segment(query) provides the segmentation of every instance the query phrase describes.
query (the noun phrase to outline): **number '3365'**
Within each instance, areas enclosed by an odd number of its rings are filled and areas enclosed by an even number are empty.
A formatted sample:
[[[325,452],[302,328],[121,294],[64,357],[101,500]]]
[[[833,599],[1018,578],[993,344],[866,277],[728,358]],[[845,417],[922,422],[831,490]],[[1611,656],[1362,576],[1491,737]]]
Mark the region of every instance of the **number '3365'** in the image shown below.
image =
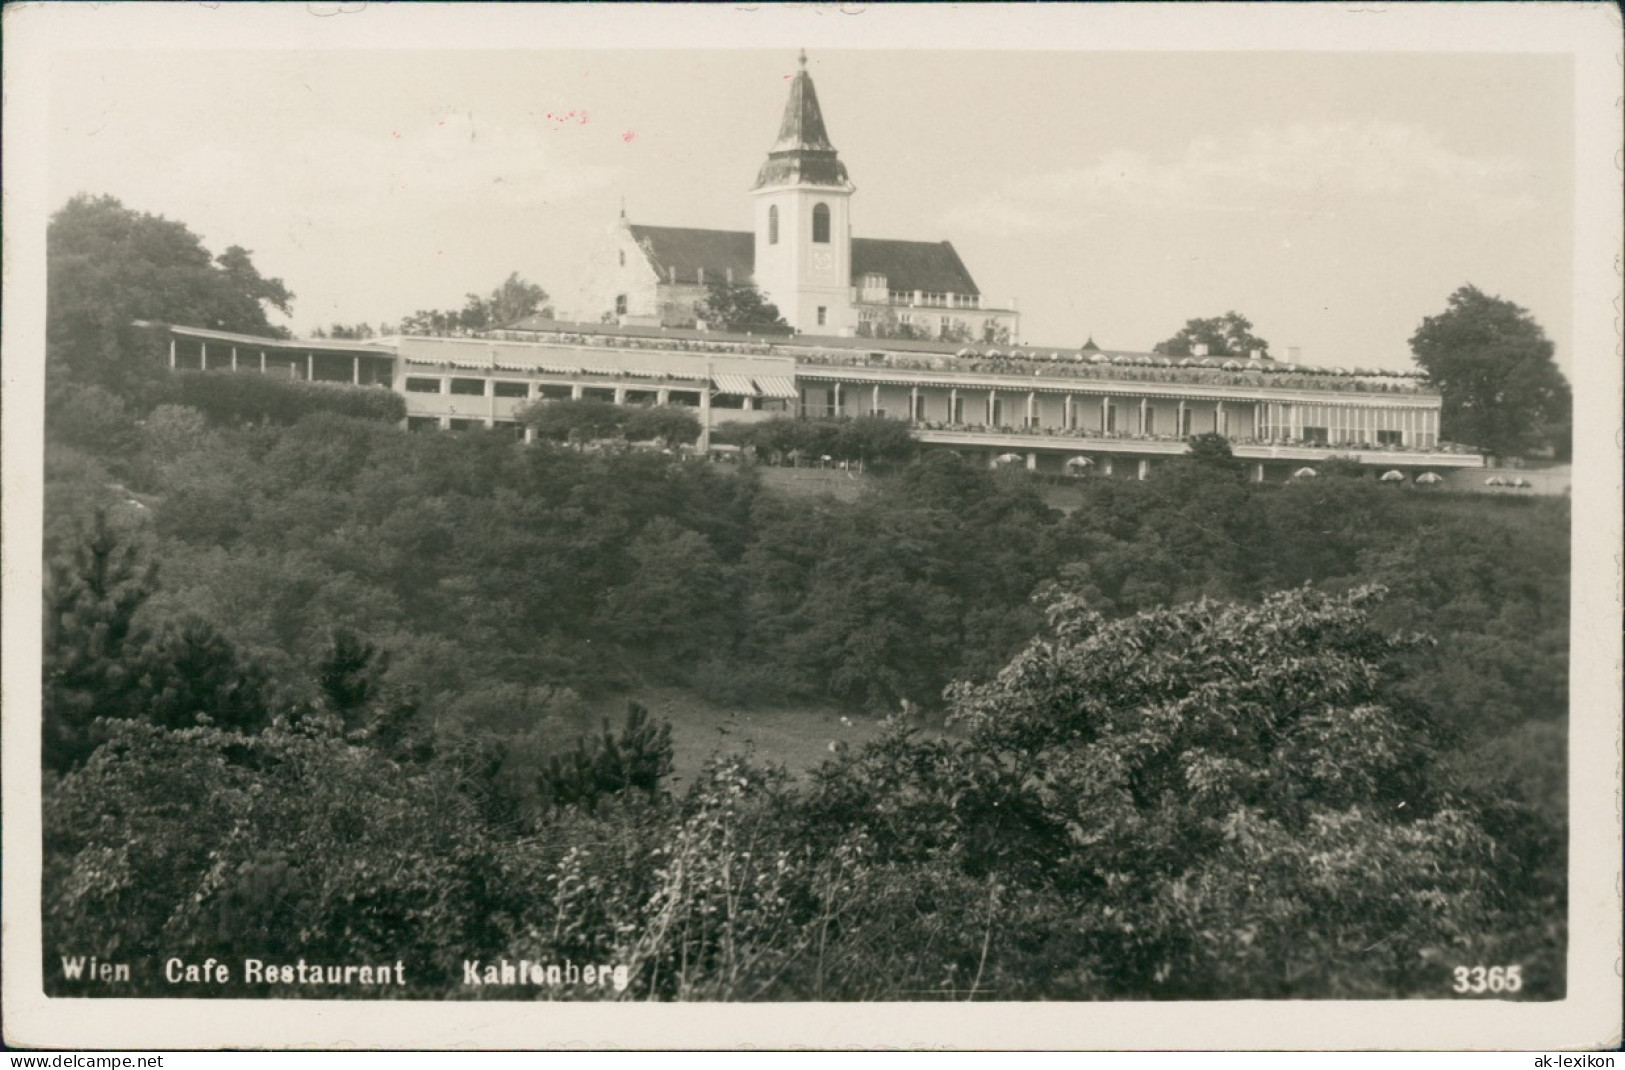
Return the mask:
[[[1516,992],[1522,988],[1521,964],[1507,966],[1475,967],[1459,966],[1453,970],[1454,979],[1453,991],[1457,993]]]

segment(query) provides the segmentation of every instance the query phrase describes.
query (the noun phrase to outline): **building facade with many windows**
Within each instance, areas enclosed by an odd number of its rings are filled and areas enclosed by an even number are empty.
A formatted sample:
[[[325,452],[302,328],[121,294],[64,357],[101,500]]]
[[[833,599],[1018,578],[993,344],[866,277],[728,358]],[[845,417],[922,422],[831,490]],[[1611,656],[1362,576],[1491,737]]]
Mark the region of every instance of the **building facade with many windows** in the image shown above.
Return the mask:
[[[548,327],[496,332],[485,338],[402,337],[362,342],[259,338],[180,327],[168,328],[170,365],[178,371],[226,371],[392,389],[402,394],[412,429],[520,428],[518,410],[537,401],[592,398],[623,405],[672,405],[693,408],[707,431],[730,421],[750,422],[777,417],[882,417],[907,421],[922,445],[1057,474],[1145,477],[1158,460],[1185,454],[1189,437],[1214,431],[1225,436],[1256,479],[1277,478],[1335,456],[1375,469],[1410,471],[1482,467],[1482,456],[1439,440],[1440,396],[1417,377],[1389,373],[1334,371],[1261,360],[1174,358],[1109,350],[1075,351],[865,339],[767,338],[655,327],[551,323]]]

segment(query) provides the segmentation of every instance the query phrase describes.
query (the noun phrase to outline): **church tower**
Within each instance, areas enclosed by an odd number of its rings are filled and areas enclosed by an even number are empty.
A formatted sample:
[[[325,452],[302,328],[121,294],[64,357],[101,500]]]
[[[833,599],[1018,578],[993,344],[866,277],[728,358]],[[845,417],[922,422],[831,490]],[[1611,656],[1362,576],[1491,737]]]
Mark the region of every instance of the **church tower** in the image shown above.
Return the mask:
[[[804,51],[799,56],[800,69],[793,79],[778,136],[759,172],[752,193],[755,203],[753,275],[759,288],[795,329],[808,334],[851,335],[856,327],[851,288],[853,283],[849,207],[854,187],[829,140]]]

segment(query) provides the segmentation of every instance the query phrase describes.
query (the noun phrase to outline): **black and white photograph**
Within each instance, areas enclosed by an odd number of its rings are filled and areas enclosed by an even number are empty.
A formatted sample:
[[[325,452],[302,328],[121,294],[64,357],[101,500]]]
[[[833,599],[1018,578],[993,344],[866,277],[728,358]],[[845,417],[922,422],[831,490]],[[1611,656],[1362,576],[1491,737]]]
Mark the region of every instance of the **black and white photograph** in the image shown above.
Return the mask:
[[[8,1047],[364,1047],[1599,1048],[1620,1043],[1620,14],[1614,5],[44,5],[6,8],[4,451],[5,1032]]]

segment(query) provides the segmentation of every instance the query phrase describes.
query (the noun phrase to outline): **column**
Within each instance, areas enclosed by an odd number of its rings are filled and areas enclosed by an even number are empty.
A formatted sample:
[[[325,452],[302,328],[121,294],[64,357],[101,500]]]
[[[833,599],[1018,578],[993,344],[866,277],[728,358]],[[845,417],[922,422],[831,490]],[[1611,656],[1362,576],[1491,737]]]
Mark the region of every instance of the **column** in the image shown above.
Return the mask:
[[[1254,463],[1253,470],[1253,481],[1261,484],[1264,480],[1264,466],[1262,462]]]
[[[1037,456],[1036,452],[1028,451],[1025,457],[1025,466],[1029,471],[1036,470],[1037,464]]]
[[[996,395],[996,390],[990,389],[988,398],[985,424],[990,428],[995,428],[997,424],[995,409],[997,400]]]
[[[313,353],[307,353],[307,372],[306,381],[314,381]]]
[[[237,348],[234,344],[230,349],[231,355],[231,368],[234,373],[238,370],[238,357]]]
[[[657,404],[661,406],[665,406],[669,404],[670,393],[669,388],[662,387],[657,389]]]
[[[1148,400],[1142,396],[1140,401],[1139,412],[1139,434],[1143,436],[1147,433],[1147,416]]]
[[[207,371],[207,357],[206,342],[200,341],[200,370]]]
[[[583,396],[583,388],[581,384],[571,384],[571,400],[581,400]],[[701,391],[703,407],[708,407],[709,386]]]
[[[1218,400],[1216,404],[1214,422],[1214,428],[1215,432],[1228,437],[1228,429],[1225,422],[1224,405],[1223,400]]]
[[[918,386],[911,386],[910,393],[909,423],[916,423],[919,408],[918,403]]]
[[[1107,455],[1100,458],[1100,461],[1102,474],[1110,477],[1113,473],[1113,457]]]
[[[705,381],[700,391],[700,413],[701,431],[698,443],[698,448],[702,456],[707,456],[710,444],[712,368],[709,360],[706,365]]]
[[[487,402],[487,412],[485,422],[487,429],[494,428],[496,419],[495,390],[495,383],[493,379],[488,378],[484,381],[483,388],[484,396]]]
[[[751,396],[745,396],[742,400],[742,411],[755,411],[756,403],[756,399]],[[618,403],[624,402],[624,389],[617,392]]]
[[[1185,425],[1186,404],[1184,400],[1180,399],[1177,404],[1176,417],[1176,436],[1183,438],[1186,436]]]
[[[169,366],[172,370],[176,368],[177,364],[176,353],[176,339],[172,336],[169,341]]]
[[[1150,470],[1150,460],[1142,458],[1137,461],[1137,479],[1142,481],[1146,479]]]
[[[266,372],[266,354],[264,350],[260,350],[259,355],[259,371],[263,376]]]
[[[623,386],[617,386],[613,388],[613,400],[616,405],[624,405],[626,402],[626,388]]]
[[[1102,394],[1101,401],[1101,415],[1100,424],[1102,435],[1111,430],[1108,417],[1110,409],[1110,402],[1108,396]]]
[[[1029,391],[1027,399],[1027,406],[1025,426],[1029,428],[1035,427],[1037,422],[1036,417],[1036,391]],[[1034,467],[1034,464],[1029,464],[1029,468]]]
[[[833,412],[829,415],[834,416],[839,416],[843,414],[844,406],[844,400],[842,386],[841,382],[835,382],[833,389]]]
[[[353,368],[352,381],[353,385],[360,385],[359,362],[359,355],[353,358]]]
[[[1063,425],[1065,430],[1074,430],[1074,415],[1073,396],[1070,394],[1066,394],[1063,400]]]
[[[873,385],[872,389],[871,404],[871,414],[878,414],[880,411],[880,386],[878,383]]]
[[[959,422],[959,398],[957,388],[955,387],[950,389],[949,410],[949,423],[952,424]]]

